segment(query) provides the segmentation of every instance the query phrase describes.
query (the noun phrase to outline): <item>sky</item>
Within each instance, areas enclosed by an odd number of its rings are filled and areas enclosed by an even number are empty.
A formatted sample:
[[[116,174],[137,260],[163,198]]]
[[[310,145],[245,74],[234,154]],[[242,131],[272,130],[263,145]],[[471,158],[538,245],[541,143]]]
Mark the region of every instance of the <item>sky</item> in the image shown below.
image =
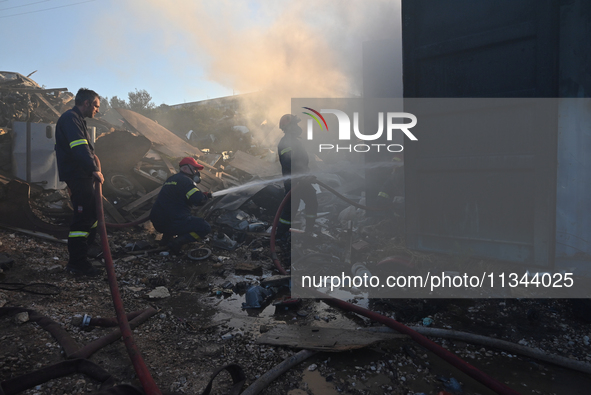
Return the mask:
[[[239,1],[177,0],[173,1],[151,0],[0,0],[0,71],[12,71],[27,75],[35,71],[31,78],[47,88],[66,88],[75,93],[81,86],[93,89],[104,97],[117,96],[126,100],[129,91],[145,89],[152,97],[155,105],[166,104],[170,105],[258,91],[274,91],[283,98],[296,97],[348,97],[361,93],[362,43],[369,40],[392,39],[399,34],[399,0],[261,0]]]

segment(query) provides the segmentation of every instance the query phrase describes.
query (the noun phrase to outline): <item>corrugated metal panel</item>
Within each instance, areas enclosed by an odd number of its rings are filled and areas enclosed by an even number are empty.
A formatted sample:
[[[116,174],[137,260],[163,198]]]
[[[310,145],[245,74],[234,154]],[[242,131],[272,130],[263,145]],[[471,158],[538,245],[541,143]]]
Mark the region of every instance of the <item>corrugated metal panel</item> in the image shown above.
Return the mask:
[[[591,221],[590,208],[591,184],[589,180],[591,172],[591,131],[589,127],[591,121],[591,67],[591,2],[584,0],[576,0],[565,3],[561,8],[560,49],[559,76],[561,97],[575,98],[561,100],[559,121],[557,195],[556,242],[556,266],[571,271],[574,266],[591,275]]]
[[[481,128],[447,130],[446,134],[437,133],[421,134],[418,143],[405,145],[407,243],[410,248],[456,253],[467,253],[518,262],[547,266],[551,264],[554,254],[554,236],[556,176],[556,128],[546,128],[544,133],[538,133],[539,125],[556,125],[557,108],[551,108],[518,131],[501,129],[496,133],[478,132]],[[556,97],[558,93],[557,72],[558,9],[555,2],[532,0],[441,1],[431,0],[414,0],[402,2],[405,97]],[[422,115],[420,124],[445,122],[447,114]],[[476,112],[462,116],[462,123],[469,123],[496,113]],[[497,109],[496,116],[515,110],[508,107]]]

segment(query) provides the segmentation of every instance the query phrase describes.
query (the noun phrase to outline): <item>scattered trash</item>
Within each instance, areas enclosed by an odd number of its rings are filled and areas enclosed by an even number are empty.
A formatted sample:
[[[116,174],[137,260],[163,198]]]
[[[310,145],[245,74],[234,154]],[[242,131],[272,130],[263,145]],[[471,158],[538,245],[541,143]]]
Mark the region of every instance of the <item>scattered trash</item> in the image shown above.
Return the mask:
[[[224,295],[228,296],[234,294],[234,289],[233,291],[234,285],[229,281],[227,281],[220,286],[213,287],[211,290],[211,295],[214,296],[219,296]]]
[[[259,265],[253,263],[245,262],[240,262],[235,265],[234,269],[236,274],[253,274],[251,275],[261,276],[263,273],[262,267]]]
[[[196,248],[198,249],[193,249],[188,252],[187,255],[188,258],[195,261],[199,261],[204,260],[210,257],[212,252],[210,249],[206,248]]]
[[[428,317],[424,318],[423,318],[422,322],[423,326],[427,327],[432,325],[434,322],[434,320],[432,318]]]
[[[312,364],[307,368],[309,372],[310,371],[315,371],[318,367],[318,365],[316,364]]]
[[[226,225],[236,230],[247,231],[249,226],[250,221],[254,222],[254,218],[245,212],[241,210],[234,210],[232,211],[227,211],[225,212],[217,218],[216,223],[222,225]]]
[[[150,243],[142,240],[140,241],[128,243],[125,247],[126,250],[131,251],[137,251],[150,249],[151,247]]]
[[[245,298],[246,302],[242,303],[242,309],[254,309],[261,308],[268,299],[273,296],[274,292],[270,289],[264,288],[260,286],[252,286],[246,291]]]
[[[452,378],[439,377],[438,379],[443,382],[445,389],[453,393],[461,393],[462,389],[461,385],[455,378],[451,377]]]
[[[360,240],[352,244],[352,248],[356,250],[357,251],[362,251],[367,249],[368,247],[369,249],[370,244],[363,240]]]
[[[224,233],[220,232],[218,232],[214,238],[212,240],[212,246],[223,249],[231,251],[235,249],[238,245],[237,241],[233,240],[228,236]]]
[[[171,296],[168,289],[163,286],[159,286],[154,289],[154,290],[147,294],[147,297],[151,299],[159,299],[166,298]]]
[[[257,218],[241,210],[234,210],[232,211],[227,211],[225,212],[217,218],[216,223],[222,225],[226,225],[236,230],[248,232],[264,232],[269,224],[266,222],[258,221]]]

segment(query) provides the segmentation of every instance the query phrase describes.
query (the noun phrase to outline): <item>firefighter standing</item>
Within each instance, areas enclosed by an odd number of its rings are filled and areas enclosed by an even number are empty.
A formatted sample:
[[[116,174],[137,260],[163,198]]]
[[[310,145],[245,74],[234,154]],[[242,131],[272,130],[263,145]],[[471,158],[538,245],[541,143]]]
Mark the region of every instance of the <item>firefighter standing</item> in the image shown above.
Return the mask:
[[[93,267],[87,259],[88,246],[93,243],[96,234],[97,222],[94,181],[98,179],[101,183],[105,180],[99,169],[93,146],[88,131],[85,118],[92,118],[98,113],[100,106],[100,99],[97,93],[89,89],[81,88],[77,93],[75,99],[75,106],[61,115],[56,125],[56,143],[55,148],[60,181],[65,181],[70,191],[74,214],[68,238],[68,245],[69,259],[66,269],[69,273],[93,276],[99,274],[100,270]]]
[[[205,204],[211,197],[211,192],[201,192],[196,186],[200,181],[200,170],[205,168],[192,157],[184,157],[179,164],[179,173],[173,175],[166,180],[151,211],[150,218],[156,230],[164,234],[163,241],[173,253],[178,254],[184,244],[201,240],[211,231],[210,225],[202,218],[191,216],[191,206],[199,206]],[[178,234],[176,239],[171,238]]]
[[[404,165],[394,167],[390,174],[384,182],[378,194],[378,207],[387,207],[396,217],[404,217],[405,206],[404,179]]]
[[[289,114],[284,114],[280,120],[279,127],[285,134],[278,144],[278,154],[283,176],[289,176],[309,173],[308,165],[309,161],[308,155],[299,137],[302,133],[302,129],[298,124],[300,120],[297,116]],[[313,177],[300,177],[293,180],[295,186],[294,193],[283,209],[279,222],[277,233],[278,239],[287,239],[291,225],[292,211],[292,200],[296,210],[301,199],[305,204],[304,215],[306,219],[305,229],[306,233],[311,233],[317,216],[318,204],[315,190],[312,186]],[[292,187],[292,177],[284,180],[285,194],[289,193]]]

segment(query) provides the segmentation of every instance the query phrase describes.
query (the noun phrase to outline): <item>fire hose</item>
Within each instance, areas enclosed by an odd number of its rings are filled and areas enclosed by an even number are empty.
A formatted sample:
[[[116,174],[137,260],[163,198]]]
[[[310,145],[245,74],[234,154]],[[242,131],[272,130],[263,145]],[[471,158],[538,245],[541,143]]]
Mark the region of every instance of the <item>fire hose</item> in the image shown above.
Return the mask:
[[[21,313],[28,313],[28,321],[37,323],[40,327],[52,335],[62,348],[65,355],[68,360],[16,377],[0,382],[0,395],[12,395],[46,382],[53,379],[77,373],[82,373],[102,383],[100,389],[107,389],[115,385],[115,379],[107,372],[87,359],[96,351],[118,340],[121,336],[120,328],[109,334],[101,337],[81,348],[64,328],[49,317],[42,315],[36,311],[20,307],[1,307],[0,312],[0,317],[11,316]],[[132,330],[157,312],[153,307],[142,311],[134,312],[129,314],[131,320],[130,325]],[[115,319],[95,318],[89,320],[91,325],[104,325],[109,326],[116,325]]]
[[[429,350],[444,360],[497,393],[503,395],[518,395],[519,393],[481,371],[434,342],[405,325],[393,319],[350,303],[317,292],[318,298],[330,305],[349,311],[356,313],[381,323],[401,333],[409,336],[416,342]],[[291,197],[292,189],[285,196],[279,207],[274,219],[272,227],[270,245],[271,257],[278,270],[282,274],[287,274],[286,270],[282,267],[275,250],[276,232],[280,216],[287,202]],[[314,182],[327,189],[338,197],[359,208],[372,211],[383,210],[383,208],[372,208],[361,205],[348,199],[334,189],[319,181],[315,180]]]
[[[102,202],[102,187],[100,181],[96,179],[95,184],[95,195],[97,211],[98,226],[104,257],[108,280],[116,313],[117,318],[123,339],[125,345],[137,376],[144,390],[147,395],[161,395],[161,392],[150,374],[148,369],[133,338],[131,329],[124,309],[123,304],[119,290],[113,262],[109,246],[104,215],[104,210]]]

